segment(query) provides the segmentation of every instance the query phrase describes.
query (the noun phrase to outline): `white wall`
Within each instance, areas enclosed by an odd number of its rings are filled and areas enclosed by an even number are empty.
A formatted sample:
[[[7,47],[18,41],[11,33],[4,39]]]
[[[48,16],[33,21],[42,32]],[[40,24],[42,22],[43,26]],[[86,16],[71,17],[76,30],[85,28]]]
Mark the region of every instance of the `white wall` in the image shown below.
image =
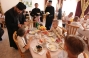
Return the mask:
[[[9,9],[16,5],[19,1],[20,0],[1,0],[1,6],[4,13]]]
[[[77,1],[75,0],[67,0],[63,2],[63,6],[62,10],[64,13],[64,10],[67,16],[70,12],[73,12],[73,17],[75,14],[77,3]]]
[[[46,0],[32,0],[32,8],[28,8],[25,10],[30,11],[34,8],[34,4],[37,3],[39,4],[39,8],[42,10],[44,10],[44,1]]]
[[[16,5],[20,0],[1,0],[1,6],[4,13],[9,9]],[[39,4],[39,8],[42,10],[44,10],[44,0],[32,0],[32,8],[28,8],[25,10],[30,11],[34,8],[34,4],[37,3]]]

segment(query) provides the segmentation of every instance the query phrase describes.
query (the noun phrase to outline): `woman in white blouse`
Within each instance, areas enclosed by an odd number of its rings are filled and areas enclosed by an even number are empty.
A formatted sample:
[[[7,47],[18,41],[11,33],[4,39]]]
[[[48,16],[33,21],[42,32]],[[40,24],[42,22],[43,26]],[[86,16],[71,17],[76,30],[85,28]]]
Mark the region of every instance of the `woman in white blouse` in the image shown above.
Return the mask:
[[[27,30],[26,32],[25,28],[19,28],[17,32],[17,36],[18,34],[17,38],[18,44],[22,52],[24,52],[29,49],[30,43],[32,39],[32,38],[31,36],[27,42],[26,34],[27,36]]]

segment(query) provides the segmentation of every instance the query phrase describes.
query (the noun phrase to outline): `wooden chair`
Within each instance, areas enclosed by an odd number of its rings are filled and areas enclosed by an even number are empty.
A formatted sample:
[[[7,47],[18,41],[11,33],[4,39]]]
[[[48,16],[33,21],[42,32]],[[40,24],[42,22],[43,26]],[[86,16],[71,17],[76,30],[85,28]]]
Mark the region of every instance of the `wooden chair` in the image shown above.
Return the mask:
[[[30,20],[29,19],[28,24],[29,28],[33,28],[34,26],[34,21]]]
[[[25,56],[23,52],[21,50],[18,45],[17,38],[16,30],[13,35],[13,39],[16,44],[18,48],[18,50],[21,56],[21,58],[25,58]]]
[[[71,25],[72,24],[66,24],[67,35],[75,35],[77,30],[79,27]]]

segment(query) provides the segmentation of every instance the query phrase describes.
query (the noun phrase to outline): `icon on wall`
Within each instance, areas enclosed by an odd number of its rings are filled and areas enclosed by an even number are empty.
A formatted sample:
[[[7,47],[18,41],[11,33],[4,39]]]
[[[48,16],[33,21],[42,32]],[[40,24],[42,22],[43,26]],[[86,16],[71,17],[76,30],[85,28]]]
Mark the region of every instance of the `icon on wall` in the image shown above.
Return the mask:
[[[32,0],[22,0],[22,1],[26,6],[27,7],[32,7]]]

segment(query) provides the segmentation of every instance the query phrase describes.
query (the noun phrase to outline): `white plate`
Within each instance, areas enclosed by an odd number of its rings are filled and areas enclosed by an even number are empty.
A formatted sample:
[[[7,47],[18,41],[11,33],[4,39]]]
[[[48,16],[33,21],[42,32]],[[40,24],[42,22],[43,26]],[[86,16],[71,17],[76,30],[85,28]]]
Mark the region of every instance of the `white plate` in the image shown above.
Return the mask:
[[[46,15],[51,14],[48,12],[46,12]]]
[[[54,36],[54,33],[53,32],[49,32],[48,36]]]
[[[29,31],[30,34],[35,34],[35,31]]]
[[[34,46],[33,51],[37,53],[40,53],[38,52],[37,52],[37,48],[35,47]],[[42,50],[40,52],[44,49],[42,47]]]
[[[51,51],[57,51],[58,50],[58,46],[55,44],[48,43],[47,46],[47,48]]]

